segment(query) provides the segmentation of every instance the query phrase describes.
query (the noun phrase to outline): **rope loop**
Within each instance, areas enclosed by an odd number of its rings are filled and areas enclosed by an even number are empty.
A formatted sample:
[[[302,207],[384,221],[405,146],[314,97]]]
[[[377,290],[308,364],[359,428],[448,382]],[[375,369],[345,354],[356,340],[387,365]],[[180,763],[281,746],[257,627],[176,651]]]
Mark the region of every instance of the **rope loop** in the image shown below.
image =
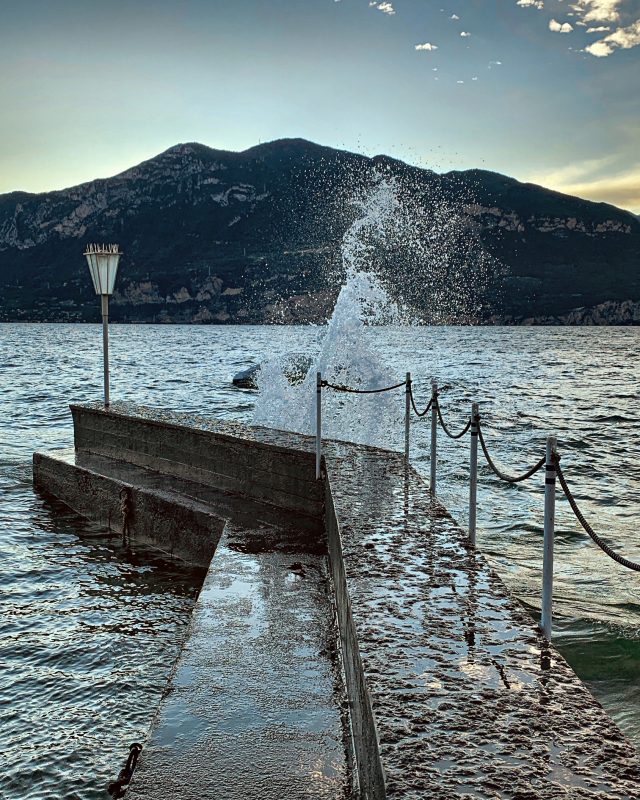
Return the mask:
[[[373,389],[357,389],[339,384],[332,384],[325,380],[321,380],[321,386],[342,392],[357,394],[376,394],[390,391],[407,385],[406,380],[391,386]]]
[[[613,560],[622,566],[640,573],[640,564],[632,561],[618,554],[598,536],[586,520],[578,506],[576,501],[569,487],[559,464],[560,458],[556,453],[555,460],[556,472],[559,482],[573,512],[582,527],[599,548],[609,556]]]
[[[484,438],[478,415],[477,421],[478,437],[486,460],[493,473],[503,481],[513,484],[521,482],[532,476],[544,466],[546,461],[546,456],[544,456],[523,474],[516,476],[509,475],[503,472],[496,466],[489,453]]]
[[[436,408],[440,424],[443,430],[448,437],[455,440],[460,439],[468,432],[471,426],[472,422],[471,417],[467,422],[461,432],[457,434],[452,434],[448,428],[443,418],[439,404],[437,404]]]
[[[426,407],[421,413],[416,406],[415,400],[413,395],[412,386],[410,386],[409,391],[411,404],[414,412],[418,417],[422,417],[426,415],[431,408],[434,400],[433,395]]]

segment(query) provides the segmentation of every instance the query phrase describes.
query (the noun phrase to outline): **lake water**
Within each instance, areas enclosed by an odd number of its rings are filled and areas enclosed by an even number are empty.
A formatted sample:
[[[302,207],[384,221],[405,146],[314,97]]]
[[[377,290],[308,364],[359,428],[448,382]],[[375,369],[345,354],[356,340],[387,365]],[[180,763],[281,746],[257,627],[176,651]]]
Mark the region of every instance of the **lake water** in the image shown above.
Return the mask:
[[[0,796],[13,800],[54,798],[103,799],[105,784],[116,776],[130,743],[145,736],[181,642],[201,578],[143,553],[132,556],[118,547],[118,541],[61,507],[46,502],[31,489],[31,452],[73,444],[69,403],[101,399],[101,334],[99,326],[0,324],[0,705],[4,756]],[[599,534],[628,557],[640,560],[640,440],[638,366],[640,355],[640,328],[366,328],[368,343],[400,381],[410,369],[420,405],[428,400],[430,377],[440,379],[442,412],[455,430],[464,425],[472,400],[480,400],[485,436],[497,462],[515,473],[531,465],[543,452],[546,434],[557,433],[563,468],[583,510]],[[113,326],[111,332],[112,398],[251,422],[256,395],[231,386],[235,372],[276,353],[317,351],[322,327],[213,327]],[[565,501],[558,496],[555,582],[556,644],[625,732],[640,744],[640,576],[616,565],[580,530]],[[542,543],[543,473],[516,487],[497,482],[484,466],[480,471],[478,544],[519,598],[532,610],[539,608]],[[462,525],[466,520],[468,440],[452,442],[439,436],[438,494]],[[428,475],[428,422],[412,426],[412,463]],[[384,433],[389,446],[402,447],[402,425]],[[401,391],[398,398],[400,416],[405,401]],[[348,398],[356,414],[358,398]]]

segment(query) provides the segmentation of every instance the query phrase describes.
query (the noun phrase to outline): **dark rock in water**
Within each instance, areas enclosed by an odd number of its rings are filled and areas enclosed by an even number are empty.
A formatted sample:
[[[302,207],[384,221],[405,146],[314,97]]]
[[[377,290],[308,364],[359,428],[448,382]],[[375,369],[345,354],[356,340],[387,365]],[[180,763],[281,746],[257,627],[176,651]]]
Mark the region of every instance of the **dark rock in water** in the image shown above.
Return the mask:
[[[257,389],[257,374],[261,368],[259,364],[255,364],[248,368],[237,373],[233,378],[233,384],[240,388],[253,389]]]
[[[305,378],[312,363],[312,359],[308,355],[299,353],[291,353],[284,357],[283,362],[283,371],[289,382],[293,385],[301,383]],[[250,389],[258,389],[258,374],[261,369],[261,364],[255,364],[239,372],[233,378],[233,384],[239,388]]]

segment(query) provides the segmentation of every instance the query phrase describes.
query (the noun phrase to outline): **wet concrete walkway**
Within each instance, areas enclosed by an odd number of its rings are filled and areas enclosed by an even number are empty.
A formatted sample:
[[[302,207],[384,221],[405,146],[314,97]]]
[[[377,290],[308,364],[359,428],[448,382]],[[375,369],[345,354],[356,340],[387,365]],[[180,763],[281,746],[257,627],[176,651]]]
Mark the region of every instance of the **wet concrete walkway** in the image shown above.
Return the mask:
[[[361,789],[376,800],[478,798],[491,800],[631,800],[640,797],[640,759],[636,751],[510,593],[479,552],[467,547],[466,534],[430,495],[426,482],[395,453],[341,443],[325,442],[326,493],[314,476],[313,439],[293,434],[122,405],[105,414],[98,406],[75,409],[76,457],[35,456],[36,479],[82,513],[92,514],[100,499],[118,498],[118,488],[95,475],[112,463],[116,478],[141,485],[136,502],[172,496],[200,531],[191,548],[199,557],[218,542],[184,649],[129,792],[131,800],[247,798],[338,798],[350,791],[340,708],[348,706]],[[330,650],[337,637],[328,600],[325,568],[332,574],[331,593],[336,604],[348,704],[342,703]],[[182,517],[161,536],[173,547]],[[304,534],[288,523],[294,514],[303,522]],[[327,533],[329,560],[324,557],[322,527]],[[234,521],[219,528],[220,516]],[[269,507],[264,497],[279,498]]]
[[[222,535],[199,597],[186,642],[127,796],[131,800],[203,800],[261,800],[302,799],[335,800],[348,795],[349,781],[340,713],[339,676],[335,674],[335,635],[327,591],[325,557],[289,541],[285,546],[277,528],[247,528],[229,524]]]
[[[640,759],[637,752],[555,649],[547,646],[536,625],[512,597],[480,553],[467,547],[466,534],[440,504],[431,500],[425,481],[411,469],[406,470],[400,455],[328,443],[327,464],[333,499],[340,524],[345,571],[366,682],[370,693],[386,780],[386,797],[400,800],[470,798],[517,800],[549,800],[553,798],[627,800],[640,797]]]

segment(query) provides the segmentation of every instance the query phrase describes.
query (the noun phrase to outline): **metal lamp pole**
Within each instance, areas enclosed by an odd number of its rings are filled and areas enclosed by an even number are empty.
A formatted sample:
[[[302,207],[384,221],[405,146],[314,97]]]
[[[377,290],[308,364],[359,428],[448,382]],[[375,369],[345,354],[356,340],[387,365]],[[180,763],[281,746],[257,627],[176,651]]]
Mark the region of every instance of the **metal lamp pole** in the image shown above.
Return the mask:
[[[104,404],[106,408],[110,405],[109,381],[109,357],[108,348],[109,346],[108,331],[109,294],[101,294],[102,325],[103,339],[103,362],[104,384]]]
[[[104,404],[107,409],[110,403],[109,388],[108,324],[109,304],[109,296],[113,293],[119,260],[121,253],[117,244],[100,245],[94,244],[89,244],[85,252],[92,280],[96,294],[101,296],[101,306],[103,329],[103,359],[104,381]]]

